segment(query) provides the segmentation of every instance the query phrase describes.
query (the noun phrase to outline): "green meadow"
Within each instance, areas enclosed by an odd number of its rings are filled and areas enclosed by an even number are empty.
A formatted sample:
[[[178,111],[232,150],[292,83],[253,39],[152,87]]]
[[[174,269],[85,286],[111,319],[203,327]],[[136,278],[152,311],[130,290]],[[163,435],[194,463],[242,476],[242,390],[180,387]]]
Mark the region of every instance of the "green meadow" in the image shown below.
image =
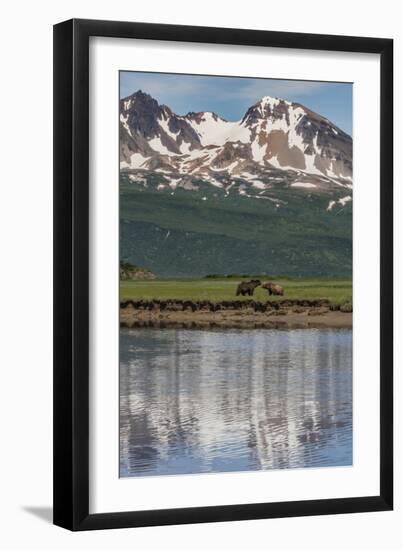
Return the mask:
[[[246,197],[239,193],[239,185],[251,185],[240,181],[227,192],[206,182],[195,180],[198,191],[181,189],[158,191],[158,185],[166,183],[162,174],[147,173],[147,187],[130,183],[122,175],[120,190],[120,258],[135,265],[148,268],[160,278],[195,278],[212,273],[225,274],[248,274],[252,273],[285,274],[292,277],[350,277],[352,269],[352,201],[342,207],[328,210],[329,201],[345,197],[347,192],[344,188],[327,193],[308,193],[303,189],[272,184],[267,191],[249,190],[256,195]]]
[[[236,296],[236,289],[239,282],[243,280],[250,280],[256,276],[245,278],[220,278],[184,279],[165,279],[124,281],[120,281],[120,300],[128,299],[145,300],[157,299],[204,300],[216,301],[229,300],[247,300],[251,297]],[[267,290],[257,287],[252,298],[258,301],[287,299],[328,299],[331,303],[340,304],[352,301],[352,278],[281,278],[274,278],[274,282],[281,285],[284,289],[284,297],[278,296],[269,296]],[[266,280],[271,280],[266,278],[260,278],[262,283]]]

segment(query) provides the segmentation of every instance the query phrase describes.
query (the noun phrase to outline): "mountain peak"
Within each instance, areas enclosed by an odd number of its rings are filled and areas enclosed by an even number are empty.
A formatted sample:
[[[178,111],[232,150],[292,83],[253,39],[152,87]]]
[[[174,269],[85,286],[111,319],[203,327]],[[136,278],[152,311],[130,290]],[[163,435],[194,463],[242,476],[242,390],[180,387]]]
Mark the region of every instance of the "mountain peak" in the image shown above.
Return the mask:
[[[300,104],[266,95],[248,109],[241,121],[229,122],[214,112],[210,111],[189,112],[185,115],[177,115],[166,105],[161,105],[147,93],[139,90],[121,101],[122,147],[121,157],[125,167],[134,168],[139,167],[165,170],[169,168],[182,174],[213,174],[217,171],[228,176],[259,173],[263,178],[275,171],[293,171],[340,180],[341,186],[352,179],[352,139],[328,120]]]
[[[130,95],[129,97],[133,98],[146,99],[154,99],[151,95],[145,92],[144,92],[140,89]]]
[[[268,96],[264,96],[256,103],[263,106],[271,105],[269,106],[273,107],[279,104],[279,103],[283,103],[287,105],[291,105],[291,102],[288,101],[277,97]]]
[[[270,96],[264,96],[247,110],[241,122],[247,125],[255,124],[263,119],[278,120],[285,119],[289,125],[290,119],[290,115],[293,113],[305,114],[306,110],[303,106],[284,99]]]
[[[121,103],[123,106],[124,111],[128,111],[131,107],[141,105],[149,105],[155,107],[153,108],[160,107],[158,103],[151,95],[146,93],[140,89],[125,98],[121,99]]]

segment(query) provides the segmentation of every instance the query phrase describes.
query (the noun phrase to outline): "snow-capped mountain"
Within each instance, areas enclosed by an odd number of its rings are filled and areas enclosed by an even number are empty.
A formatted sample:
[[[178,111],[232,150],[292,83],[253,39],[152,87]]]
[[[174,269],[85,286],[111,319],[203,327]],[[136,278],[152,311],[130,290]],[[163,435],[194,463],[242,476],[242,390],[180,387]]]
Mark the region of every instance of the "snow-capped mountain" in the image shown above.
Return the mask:
[[[217,182],[216,177],[237,178],[253,181],[259,178],[264,186],[284,176],[289,185],[302,187],[323,189],[329,186],[352,187],[352,138],[325,118],[299,104],[267,96],[249,108],[241,120],[230,122],[211,112],[191,112],[183,116],[176,115],[167,105],[161,105],[149,95],[140,90],[120,102],[120,169],[125,172],[148,170],[183,176],[197,176],[212,183]]]

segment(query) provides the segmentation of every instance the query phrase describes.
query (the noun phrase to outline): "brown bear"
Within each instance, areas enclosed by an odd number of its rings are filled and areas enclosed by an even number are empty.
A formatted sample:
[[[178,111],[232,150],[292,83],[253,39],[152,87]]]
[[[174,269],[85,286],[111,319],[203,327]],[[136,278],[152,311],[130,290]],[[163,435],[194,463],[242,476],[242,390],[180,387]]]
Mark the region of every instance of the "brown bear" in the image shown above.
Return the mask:
[[[262,285],[262,288],[267,289],[269,293],[269,295],[276,295],[283,296],[284,294],[284,288],[279,285],[275,284],[272,282],[267,282]]]
[[[240,295],[244,296],[246,295],[253,296],[253,295],[255,288],[261,285],[261,281],[259,280],[252,280],[248,282],[243,282],[239,283],[238,288],[237,286],[236,296]]]

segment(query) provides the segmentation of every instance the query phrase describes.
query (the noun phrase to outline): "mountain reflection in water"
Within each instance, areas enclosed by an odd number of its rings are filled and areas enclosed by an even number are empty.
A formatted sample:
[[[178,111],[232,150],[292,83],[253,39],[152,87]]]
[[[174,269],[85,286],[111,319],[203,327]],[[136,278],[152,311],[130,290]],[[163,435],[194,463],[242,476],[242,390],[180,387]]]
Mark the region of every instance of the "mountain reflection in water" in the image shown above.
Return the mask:
[[[120,473],[121,477],[134,476],[239,471],[352,465],[352,331],[342,329],[258,330],[157,330],[146,329],[120,329]]]

